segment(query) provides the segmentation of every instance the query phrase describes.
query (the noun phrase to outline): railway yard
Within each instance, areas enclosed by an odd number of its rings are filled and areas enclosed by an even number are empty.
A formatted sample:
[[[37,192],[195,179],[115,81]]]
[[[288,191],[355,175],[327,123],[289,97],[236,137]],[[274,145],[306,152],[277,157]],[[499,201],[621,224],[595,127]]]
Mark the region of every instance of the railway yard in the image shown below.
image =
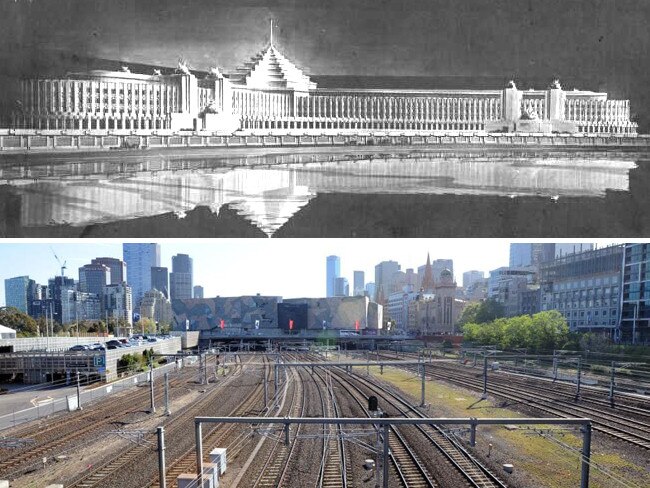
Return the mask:
[[[197,473],[196,417],[363,418],[379,414],[369,410],[369,398],[376,397],[380,416],[392,418],[513,418],[512,425],[481,425],[472,433],[468,425],[389,425],[386,469],[382,465],[384,431],[372,425],[335,423],[291,424],[288,430],[281,425],[258,423],[203,423],[201,461],[208,464],[213,448],[226,448],[227,468],[219,477],[220,486],[235,487],[368,487],[381,486],[383,473],[388,473],[387,487],[581,487],[583,433],[579,425],[517,425],[516,418],[591,418],[591,438],[588,487],[650,487],[650,398],[644,393],[617,393],[614,401],[607,388],[548,378],[505,367],[487,370],[480,361],[462,361],[452,358],[402,354],[397,362],[395,354],[329,353],[288,351],[280,353],[223,353],[219,363],[214,353],[169,372],[167,401],[164,381],[154,381],[153,398],[148,382],[85,405],[83,410],[61,413],[0,431],[0,480],[9,480],[11,487],[44,487],[54,483],[67,487],[178,487],[180,475]],[[164,482],[160,479],[157,428],[164,427],[166,468]],[[350,362],[359,363],[353,367],[342,366]],[[422,364],[404,364],[404,359]],[[302,367],[291,363],[311,363]]]

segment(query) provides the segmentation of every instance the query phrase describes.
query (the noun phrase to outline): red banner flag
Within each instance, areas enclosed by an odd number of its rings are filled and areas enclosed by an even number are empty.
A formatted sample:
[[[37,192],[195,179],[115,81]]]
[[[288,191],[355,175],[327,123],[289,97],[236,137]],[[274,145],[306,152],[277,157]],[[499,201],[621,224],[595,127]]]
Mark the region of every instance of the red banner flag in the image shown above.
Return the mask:
[[[223,329],[225,328],[225,320],[222,319],[220,322],[220,326],[222,330]]]
[[[359,322],[357,319],[355,322],[355,328],[358,332],[360,326],[359,323]]]
[[[292,330],[293,328],[294,322],[291,318],[289,321],[289,329]]]

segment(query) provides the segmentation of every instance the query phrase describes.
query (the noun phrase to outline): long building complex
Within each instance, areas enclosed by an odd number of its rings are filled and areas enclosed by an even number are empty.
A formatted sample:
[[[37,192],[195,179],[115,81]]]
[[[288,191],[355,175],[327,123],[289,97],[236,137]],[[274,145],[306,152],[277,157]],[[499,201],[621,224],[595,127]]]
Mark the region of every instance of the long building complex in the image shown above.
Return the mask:
[[[548,89],[522,91],[512,82],[504,90],[421,90],[341,89],[321,88],[290,61],[272,43],[234,73],[226,75],[215,67],[206,74],[193,73],[182,62],[174,74],[163,74],[157,69],[150,75],[131,73],[127,67],[120,71],[91,71],[83,73],[69,73],[65,78],[23,79],[21,108],[14,116],[14,128],[69,130],[86,130],[207,131],[224,134],[326,134],[394,132],[428,134],[458,132],[480,133],[495,132],[610,134],[634,135],[638,125],[630,120],[629,100],[608,100],[608,94],[582,90],[564,91],[556,80]]]

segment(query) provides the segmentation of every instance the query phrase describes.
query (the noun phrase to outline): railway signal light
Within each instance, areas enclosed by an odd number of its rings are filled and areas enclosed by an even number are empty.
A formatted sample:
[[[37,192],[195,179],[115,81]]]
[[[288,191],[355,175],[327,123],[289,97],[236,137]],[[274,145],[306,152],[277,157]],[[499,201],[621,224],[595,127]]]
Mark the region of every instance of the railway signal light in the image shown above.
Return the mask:
[[[378,400],[376,396],[370,396],[368,399],[368,410],[372,412],[376,412],[378,409]]]

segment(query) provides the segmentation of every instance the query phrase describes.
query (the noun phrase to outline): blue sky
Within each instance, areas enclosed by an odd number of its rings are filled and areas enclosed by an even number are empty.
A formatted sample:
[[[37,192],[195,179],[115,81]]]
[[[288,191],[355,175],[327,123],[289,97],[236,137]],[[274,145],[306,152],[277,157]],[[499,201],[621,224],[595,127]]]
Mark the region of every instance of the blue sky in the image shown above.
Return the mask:
[[[449,258],[454,260],[454,270],[458,283],[462,283],[462,272],[474,269],[485,271],[509,264],[509,242],[527,242],[523,240],[489,239],[222,239],[158,239],[161,249],[161,265],[171,268],[171,257],[178,253],[190,254],[194,261],[194,283],[204,287],[206,296],[233,296],[258,293],[288,297],[313,296],[325,296],[325,258],[332,253],[341,257],[341,272],[352,284],[353,270],[363,270],[366,274],[366,282],[374,280],[374,265],[385,260],[394,260],[400,263],[403,270],[424,265],[428,251],[432,259]],[[110,239],[66,240],[57,241],[39,240],[30,242],[5,240],[0,244],[0,306],[5,304],[4,279],[27,274],[39,283],[46,284],[49,278],[59,273],[59,265],[53,253],[67,263],[66,275],[78,279],[78,269],[95,257],[122,257],[122,240]],[[595,241],[600,247],[612,241]]]

